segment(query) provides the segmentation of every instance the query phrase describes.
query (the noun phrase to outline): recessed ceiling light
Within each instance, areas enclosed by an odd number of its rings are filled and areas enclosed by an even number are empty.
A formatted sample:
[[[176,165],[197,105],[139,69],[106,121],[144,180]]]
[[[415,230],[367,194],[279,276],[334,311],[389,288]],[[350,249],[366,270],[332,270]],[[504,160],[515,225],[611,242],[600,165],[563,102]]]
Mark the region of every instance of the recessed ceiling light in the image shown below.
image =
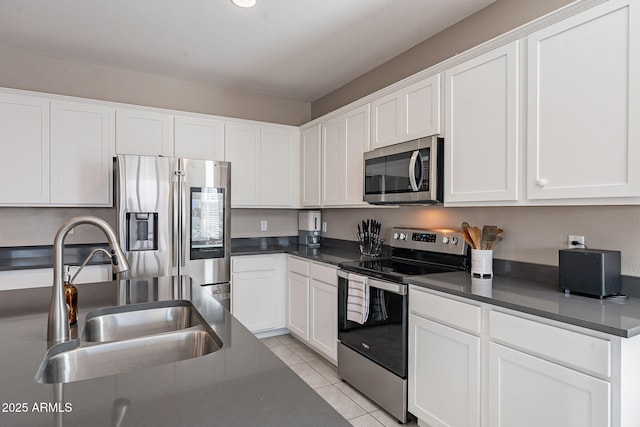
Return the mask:
[[[233,3],[239,7],[248,8],[252,7],[256,5],[256,0],[232,0]]]

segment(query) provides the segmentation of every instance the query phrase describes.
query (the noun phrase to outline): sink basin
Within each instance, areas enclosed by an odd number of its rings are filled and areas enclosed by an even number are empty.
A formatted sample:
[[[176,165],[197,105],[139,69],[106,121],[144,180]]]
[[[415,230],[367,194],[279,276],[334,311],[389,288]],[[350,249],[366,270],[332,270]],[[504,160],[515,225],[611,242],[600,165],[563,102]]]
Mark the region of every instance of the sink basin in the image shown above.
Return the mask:
[[[117,341],[107,342],[83,346],[80,340],[75,340],[53,346],[46,354],[35,376],[35,380],[40,383],[66,383],[104,376],[118,374],[129,371],[200,357],[214,352],[222,348],[222,343],[212,330],[204,325],[197,325],[176,331]]]
[[[189,301],[179,300],[166,301],[113,307],[96,310],[87,315],[83,332],[80,338],[53,346],[45,355],[34,379],[40,383],[65,383],[118,374],[134,370],[201,357],[219,350],[223,344],[219,338]]]
[[[180,330],[194,326],[206,324],[197,311],[188,301],[179,300],[119,306],[101,309],[88,313],[80,341],[89,342],[103,342],[123,340],[149,335]]]

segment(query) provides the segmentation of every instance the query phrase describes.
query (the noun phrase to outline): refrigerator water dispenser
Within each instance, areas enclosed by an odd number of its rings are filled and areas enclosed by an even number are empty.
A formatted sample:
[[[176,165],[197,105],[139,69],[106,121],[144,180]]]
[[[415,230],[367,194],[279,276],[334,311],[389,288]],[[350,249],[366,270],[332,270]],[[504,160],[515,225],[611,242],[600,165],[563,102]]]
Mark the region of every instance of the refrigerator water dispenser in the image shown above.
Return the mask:
[[[127,228],[126,251],[153,251],[158,249],[158,230],[157,223],[158,213],[154,212],[128,212],[126,215]]]

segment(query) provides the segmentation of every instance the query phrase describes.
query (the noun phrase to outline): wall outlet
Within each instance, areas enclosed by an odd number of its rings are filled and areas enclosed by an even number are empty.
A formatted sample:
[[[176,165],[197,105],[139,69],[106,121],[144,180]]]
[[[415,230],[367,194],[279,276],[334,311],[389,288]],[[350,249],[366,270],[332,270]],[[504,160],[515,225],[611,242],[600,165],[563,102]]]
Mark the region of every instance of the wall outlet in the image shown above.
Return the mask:
[[[268,221],[266,220],[261,220],[260,223],[260,230],[263,231],[267,231],[268,229]]]
[[[324,221],[322,223],[322,232],[327,232],[327,223],[328,222]]]
[[[585,240],[584,236],[569,235],[568,238],[568,247],[569,249],[576,248],[585,248],[584,244]],[[574,245],[573,242],[578,242],[578,244]]]

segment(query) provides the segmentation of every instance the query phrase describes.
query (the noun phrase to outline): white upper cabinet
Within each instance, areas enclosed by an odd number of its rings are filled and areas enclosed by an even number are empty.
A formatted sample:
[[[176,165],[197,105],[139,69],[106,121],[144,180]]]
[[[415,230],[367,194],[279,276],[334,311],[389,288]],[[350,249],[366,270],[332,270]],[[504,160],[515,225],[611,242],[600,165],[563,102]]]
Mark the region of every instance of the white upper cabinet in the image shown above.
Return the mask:
[[[518,200],[518,151],[519,139],[518,116],[519,112],[518,95],[518,42],[513,42],[448,69],[445,74],[445,203],[458,202],[513,201]]]
[[[366,205],[362,198],[363,188],[363,153],[369,149],[369,104],[347,112],[322,124],[322,206],[347,206]]]
[[[640,84],[638,78],[640,74],[640,3],[628,1],[610,1],[536,32],[528,36],[528,109],[527,198],[532,199],[556,199],[634,197],[640,196]]]
[[[401,140],[407,141],[427,136],[440,134],[441,115],[440,78],[440,73],[413,84],[401,90],[403,124],[401,128],[402,135]]]
[[[401,142],[402,135],[401,130],[402,119],[401,114],[402,104],[401,97],[399,92],[395,92],[371,102],[371,149],[374,149],[395,144]]]
[[[303,207],[318,207],[321,203],[321,125],[319,124],[301,131],[301,203]]]
[[[290,129],[280,128],[262,127],[261,132],[260,167],[260,205],[267,206],[297,207],[299,198],[299,133]]]
[[[117,154],[126,154],[174,157],[173,117],[171,114],[152,111],[138,110],[116,109],[116,150]]]
[[[206,118],[182,116],[177,116],[174,121],[175,133],[175,157],[191,159],[216,160],[224,160],[225,156],[224,149],[224,121]]]
[[[434,75],[373,101],[371,105],[371,149],[374,149],[440,133],[440,75]]]
[[[50,159],[49,130],[49,100],[33,97],[5,94],[0,94],[0,146],[5,157],[0,173],[0,204],[7,205],[44,204],[49,203],[49,163]]]
[[[249,125],[237,123],[228,123],[225,127],[225,160],[231,162],[231,181],[232,185],[231,202],[233,207],[240,206],[258,206],[260,203],[260,168],[261,164],[260,159],[260,127],[256,125]]]
[[[297,207],[299,198],[299,133],[297,129],[288,127],[274,127],[232,122],[225,124],[225,160],[231,162],[232,207]]]
[[[113,181],[112,177],[114,148],[114,109],[106,106],[75,102],[51,101],[51,205],[75,205],[112,206]]]
[[[112,158],[114,150],[113,109],[105,106],[89,103],[56,100],[24,94],[0,94],[0,145],[5,153],[12,154],[0,172],[0,204],[7,206],[112,206]]]

